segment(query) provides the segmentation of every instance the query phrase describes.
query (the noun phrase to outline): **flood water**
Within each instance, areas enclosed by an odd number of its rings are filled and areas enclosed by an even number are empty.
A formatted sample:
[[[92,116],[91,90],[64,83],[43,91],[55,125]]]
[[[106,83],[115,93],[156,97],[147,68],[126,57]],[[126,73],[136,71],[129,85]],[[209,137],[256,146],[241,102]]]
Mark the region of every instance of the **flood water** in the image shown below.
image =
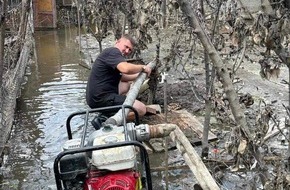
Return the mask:
[[[75,42],[77,31],[76,29],[67,27],[63,29],[47,31],[37,31],[35,36],[36,44],[37,61],[31,65],[27,83],[21,91],[21,97],[17,101],[17,108],[15,116],[15,124],[9,141],[10,149],[9,153],[6,157],[5,165],[1,168],[3,176],[0,189],[25,189],[29,190],[44,189],[56,189],[54,181],[53,163],[56,155],[60,152],[61,145],[67,139],[65,126],[65,121],[69,114],[86,108],[85,98],[85,86],[89,70],[79,65],[80,55],[78,46]]]
[[[21,96],[17,101],[17,107],[15,115],[15,123],[8,143],[10,147],[9,152],[5,157],[5,164],[1,169],[0,190],[55,190],[56,188],[53,167],[53,163],[56,156],[61,150],[61,147],[67,139],[67,135],[65,125],[66,119],[71,113],[88,108],[85,101],[85,87],[89,70],[79,65],[81,57],[79,52],[79,46],[76,42],[78,33],[76,28],[67,27],[62,29],[47,31],[37,31],[35,35],[37,60],[28,69],[27,73],[30,73],[27,78],[27,82],[21,91]],[[176,170],[170,173],[170,182],[169,189],[180,190],[192,189],[192,173],[182,170]],[[164,172],[152,172],[153,189],[165,189]],[[82,132],[83,118],[73,120],[75,126],[80,126],[72,129],[74,137],[80,137]],[[163,162],[164,153],[150,155],[150,162],[151,166],[157,166]],[[95,53],[91,53],[91,57],[95,57]],[[104,45],[107,46],[112,43],[108,43]]]

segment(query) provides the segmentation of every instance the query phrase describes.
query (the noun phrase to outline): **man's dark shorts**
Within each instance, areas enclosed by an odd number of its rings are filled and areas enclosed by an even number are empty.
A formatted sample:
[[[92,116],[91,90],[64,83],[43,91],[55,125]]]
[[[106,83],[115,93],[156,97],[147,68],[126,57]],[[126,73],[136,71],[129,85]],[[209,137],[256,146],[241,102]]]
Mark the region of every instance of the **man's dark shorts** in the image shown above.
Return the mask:
[[[109,94],[105,96],[93,107],[96,108],[105,107],[110,106],[121,105],[125,102],[126,96],[117,94]]]
[[[121,105],[125,102],[126,96],[122,95],[114,94],[108,94],[99,101],[93,105],[88,105],[92,108],[97,108],[113,106]],[[106,120],[106,117],[110,117],[119,111],[120,108],[110,108],[109,110],[105,110],[101,111],[103,116],[106,116],[104,117]],[[100,115],[98,115],[92,120],[92,124],[97,130],[100,129],[101,125],[101,119]]]

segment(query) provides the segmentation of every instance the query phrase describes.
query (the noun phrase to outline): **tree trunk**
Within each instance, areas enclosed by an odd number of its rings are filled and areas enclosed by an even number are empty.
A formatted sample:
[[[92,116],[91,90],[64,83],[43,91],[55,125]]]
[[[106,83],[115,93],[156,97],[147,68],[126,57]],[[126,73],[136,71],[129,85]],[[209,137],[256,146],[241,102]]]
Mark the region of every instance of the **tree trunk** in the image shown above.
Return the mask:
[[[161,19],[162,23],[162,27],[165,28],[166,28],[167,22],[166,24],[167,18],[166,20],[167,16],[167,11],[166,13],[167,5],[167,1],[166,0],[162,0],[161,7],[161,12],[162,18]]]
[[[206,91],[205,110],[204,128],[203,132],[202,147],[202,157],[208,157],[208,153],[209,149],[208,144],[208,135],[210,128],[210,124],[212,109],[212,98],[214,95],[214,89],[215,73],[215,69],[212,67],[210,67],[210,63],[209,56],[206,50],[204,52],[204,58],[206,73]],[[219,18],[220,8],[222,4],[222,1],[219,1],[217,10],[215,18],[212,24],[213,26],[212,25],[211,39],[214,39],[214,36],[217,35],[216,33],[218,26],[218,22]],[[202,14],[205,18],[205,13],[204,9],[203,0],[199,0],[202,8]]]
[[[205,103],[205,115],[203,132],[202,141],[202,152],[201,154],[202,158],[208,158],[209,150],[208,136],[210,128],[210,124],[212,108],[211,103],[211,89],[210,70],[210,62],[208,54],[205,49],[204,51],[204,55],[205,71],[206,78],[205,79],[206,92]],[[200,7],[201,7],[202,14],[205,18],[205,14],[203,0],[199,0]]]
[[[0,19],[0,87],[2,87],[3,81],[2,82],[3,78],[4,62],[4,51],[5,33],[5,28],[6,10],[6,1],[4,0],[5,1],[0,1]],[[2,93],[2,88],[0,88],[0,89]],[[2,101],[1,95],[0,98]]]
[[[253,142],[253,137],[249,130],[243,110],[240,106],[237,94],[233,86],[228,70],[223,66],[223,62],[220,56],[216,50],[214,46],[207,35],[203,30],[196,16],[194,11],[190,6],[189,2],[184,0],[178,0],[179,6],[180,4],[181,9],[186,16],[189,24],[197,35],[206,51],[207,51],[218,74],[229,102],[230,103],[230,107],[234,117],[237,124],[240,128],[241,134],[241,140],[246,139],[248,147],[251,152],[257,161],[262,172],[260,176],[263,186],[269,177],[268,169],[266,169],[265,164],[256,145]]]
[[[126,20],[127,18],[128,22],[128,32],[131,33],[135,30],[132,30],[136,27],[134,21],[134,16],[133,11],[128,11],[126,15],[126,18],[123,20]],[[129,0],[127,4],[126,3],[127,10],[135,10],[134,5],[134,1]]]
[[[153,69],[150,75],[150,80],[148,82],[149,87],[149,91],[148,95],[147,104],[153,104],[155,101],[156,96],[157,88],[159,81],[159,73],[158,68],[160,67],[161,63],[159,58],[160,56],[160,40],[156,46],[157,50],[156,51],[156,62],[155,69]]]
[[[1,4],[0,2],[1,8],[0,6],[1,11],[0,16],[0,111],[0,130],[3,131],[5,126],[4,127],[3,116],[3,100],[3,81],[4,63],[4,50],[5,32],[5,28],[6,10],[7,7],[6,0],[3,0]],[[4,144],[3,140],[4,141],[3,133],[1,133],[0,138],[0,145],[2,145]]]
[[[194,30],[197,34],[198,37],[203,45],[203,46],[208,53],[217,72],[223,85],[225,92],[230,103],[231,110],[233,114],[238,125],[241,126],[245,136],[250,140],[254,139],[249,131],[245,117],[241,108],[239,104],[239,102],[237,94],[234,88],[228,71],[223,65],[224,65],[222,60],[209,38],[204,31],[203,31],[197,18],[190,6],[188,2],[183,0],[180,0],[178,1],[180,5],[182,10],[187,17],[189,22],[189,24]]]

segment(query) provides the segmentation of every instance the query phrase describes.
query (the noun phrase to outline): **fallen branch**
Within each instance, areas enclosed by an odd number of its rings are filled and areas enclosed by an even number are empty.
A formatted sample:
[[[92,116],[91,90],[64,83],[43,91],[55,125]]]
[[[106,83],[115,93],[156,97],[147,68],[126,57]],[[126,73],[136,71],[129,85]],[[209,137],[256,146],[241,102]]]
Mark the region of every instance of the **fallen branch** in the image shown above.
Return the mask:
[[[170,135],[172,141],[176,142],[176,145],[178,149],[181,153],[187,164],[195,176],[203,190],[218,190],[220,189],[202,161],[201,159],[192,146],[187,138],[180,129],[178,126]]]

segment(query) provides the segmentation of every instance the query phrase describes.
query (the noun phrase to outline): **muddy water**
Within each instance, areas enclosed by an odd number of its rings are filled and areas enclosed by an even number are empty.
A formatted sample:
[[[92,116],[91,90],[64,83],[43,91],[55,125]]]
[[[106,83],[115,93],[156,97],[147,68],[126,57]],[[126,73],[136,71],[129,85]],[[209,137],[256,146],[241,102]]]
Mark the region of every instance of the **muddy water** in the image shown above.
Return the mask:
[[[37,61],[30,66],[27,72],[31,74],[27,77],[27,83],[21,92],[21,97],[17,101],[17,108],[15,116],[15,124],[9,141],[10,149],[9,153],[5,157],[5,165],[1,168],[0,187],[1,190],[11,189],[28,190],[52,190],[56,189],[53,169],[53,163],[56,155],[60,152],[62,144],[67,140],[65,125],[66,118],[73,112],[83,110],[87,108],[85,101],[85,87],[87,78],[89,71],[79,65],[80,56],[77,43],[75,41],[78,31],[74,28],[66,28],[53,31],[37,31],[35,36],[36,40],[36,45]],[[192,189],[192,174],[186,170],[181,170],[169,171],[169,181],[168,189],[181,190]],[[166,185],[164,172],[152,172],[153,189],[165,189]],[[151,167],[157,167],[163,164],[164,153],[156,154],[150,156]],[[74,137],[80,137],[82,132],[81,127],[83,124],[83,119],[76,119],[74,123],[78,128],[73,129],[73,133]],[[91,53],[93,58],[96,53]],[[173,153],[175,158],[178,153]],[[182,158],[176,158],[180,162]]]
[[[37,31],[35,36],[36,42],[37,61],[30,66],[28,73],[31,73],[25,86],[22,90],[21,97],[17,102],[17,109],[15,117],[15,122],[9,143],[10,147],[9,153],[5,156],[6,160],[1,172],[3,174],[3,178],[1,182],[0,189],[36,189],[55,189],[53,167],[53,163],[55,156],[59,153],[61,145],[66,139],[65,120],[70,113],[81,110],[86,108],[84,97],[86,81],[88,74],[88,70],[79,65],[80,56],[79,55],[78,46],[75,42],[77,30],[70,28],[66,28],[55,31]]]

